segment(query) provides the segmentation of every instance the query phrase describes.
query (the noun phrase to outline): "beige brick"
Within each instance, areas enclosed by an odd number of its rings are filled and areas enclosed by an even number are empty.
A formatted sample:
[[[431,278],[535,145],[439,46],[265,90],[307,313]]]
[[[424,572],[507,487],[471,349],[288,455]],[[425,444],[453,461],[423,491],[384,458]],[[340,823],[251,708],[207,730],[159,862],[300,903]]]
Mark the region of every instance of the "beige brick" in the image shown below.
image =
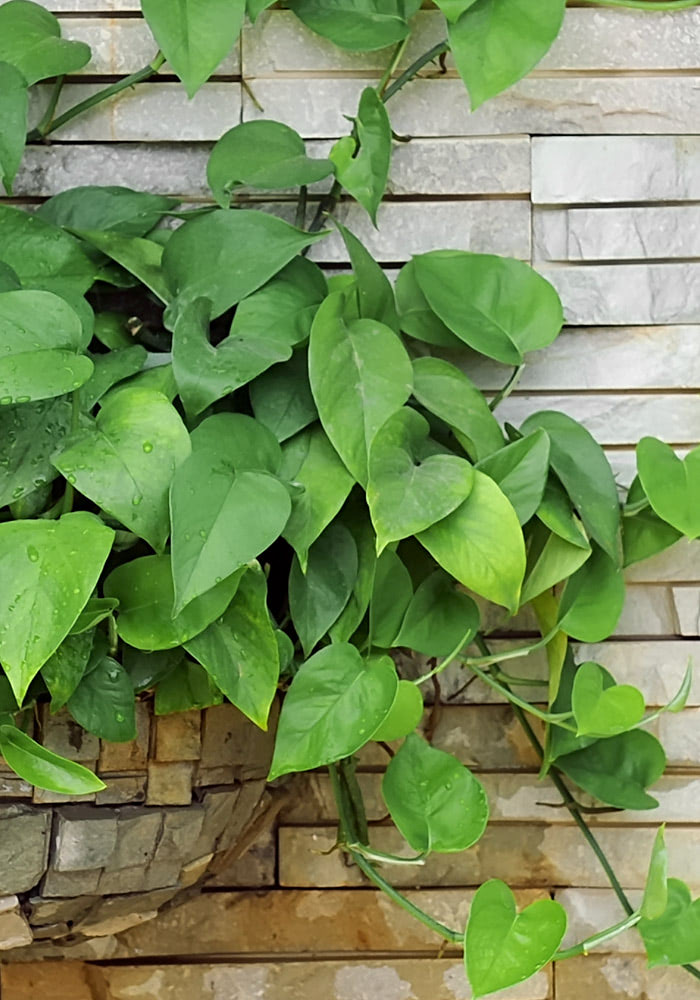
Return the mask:
[[[598,1000],[626,1000],[643,997],[647,1000],[677,1000],[691,996],[696,991],[693,982],[685,971],[679,968],[665,968],[647,969],[645,959],[640,956],[593,954],[559,963],[556,968],[556,996],[565,1000],[590,1000],[591,996]]]
[[[175,761],[198,760],[201,752],[200,722],[201,712],[194,710],[157,718],[155,722],[156,730],[156,759],[160,761]]]
[[[99,769],[101,773],[112,773],[142,771],[146,770],[148,763],[150,731],[150,707],[144,703],[136,702],[136,720],[137,736],[135,740],[125,743],[109,743],[105,741],[101,742],[99,762]]]
[[[145,801],[146,793],[146,774],[126,777],[105,777],[106,789],[96,794],[96,805],[113,805],[138,804]]]
[[[87,732],[73,720],[67,710],[63,709],[54,715],[50,713],[49,704],[43,704],[40,709],[40,725],[41,741],[46,748],[57,754],[93,767],[99,755],[99,741],[97,737]]]
[[[190,762],[168,763],[159,763],[154,761],[148,763],[148,780],[146,802],[147,806],[160,805],[187,805],[191,802],[193,775],[193,766]]]
[[[278,705],[274,704],[270,719],[270,729],[266,733],[255,726],[232,705],[225,704],[207,709],[203,712],[202,733],[201,767],[205,769],[227,767],[233,767],[235,776],[240,780],[267,776],[272,753]]]
[[[568,918],[567,931],[562,947],[571,947],[599,932],[601,928],[613,926],[624,919],[627,915],[611,889],[576,889],[570,888],[558,890],[554,896],[566,909]],[[643,941],[635,928],[616,936],[595,949],[595,954],[600,955],[610,953],[644,955]],[[634,907],[640,905],[643,894],[641,890],[628,890],[627,896]]]
[[[214,878],[208,880],[207,885],[211,887],[220,887],[231,888],[244,887],[249,888],[270,887],[275,884],[276,871],[277,843],[276,832],[272,829],[267,829],[255,841],[240,858],[233,861],[219,870]]]

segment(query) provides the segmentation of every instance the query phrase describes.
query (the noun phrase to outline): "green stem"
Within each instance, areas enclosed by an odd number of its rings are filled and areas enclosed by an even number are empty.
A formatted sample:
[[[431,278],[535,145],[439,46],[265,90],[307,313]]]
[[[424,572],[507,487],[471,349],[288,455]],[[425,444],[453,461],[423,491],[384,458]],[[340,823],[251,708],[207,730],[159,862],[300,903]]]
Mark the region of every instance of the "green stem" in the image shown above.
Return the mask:
[[[643,918],[639,911],[633,913],[620,922],[590,937],[576,945],[558,952],[554,956],[553,961],[560,961],[582,955],[586,955],[594,948],[605,943],[625,931],[634,927]]]
[[[521,377],[525,367],[524,363],[515,368],[513,374],[505,385],[491,401],[488,406],[492,412],[496,410],[499,405],[509,396],[516,387]]]
[[[71,419],[70,432],[73,433],[78,430],[79,426],[81,409],[81,402],[80,389],[73,391],[71,398]],[[66,486],[61,505],[61,516],[71,512],[73,506],[74,494],[74,487],[70,481],[66,481]]]
[[[51,125],[65,80],[65,76],[59,76],[55,80],[50,100],[45,112],[40,121],[36,127],[36,131],[42,136],[46,135]]]
[[[421,866],[425,864],[425,855],[421,854],[414,857],[407,858],[385,853],[359,843],[349,843],[344,846],[350,851],[360,853],[366,860],[399,866]]]
[[[494,690],[503,695],[510,703],[524,711],[546,722],[555,724],[566,730],[577,733],[576,727],[567,725],[565,721],[572,717],[572,713],[552,713],[541,710],[524,699],[522,699],[511,691],[507,684],[501,684],[491,675],[468,661],[464,661],[466,666],[471,670],[485,683]]]
[[[449,47],[448,40],[438,43],[425,53],[416,59],[384,92],[383,99],[385,103],[389,100],[417,75],[423,67],[437,58],[444,53],[448,51]]]
[[[429,672],[414,680],[413,683],[418,686],[429,680],[443,671],[453,662],[457,659],[462,649],[471,641],[473,629],[470,627],[461,639],[459,643],[451,653],[449,654]]]
[[[534,687],[548,687],[550,682],[546,680],[515,676],[499,671],[494,675],[494,679],[503,684],[510,685]]]
[[[97,92],[88,98],[69,109],[57,118],[50,121],[42,132],[38,126],[27,135],[27,141],[35,141],[45,137],[60,128],[79,115],[89,110],[134,85],[150,78],[161,68],[165,61],[163,54],[159,51],[152,61],[140,70]]]
[[[395,49],[391,59],[376,89],[378,97],[383,98],[390,81],[396,69],[402,58],[411,35],[407,35],[405,39],[398,43]]]
[[[302,185],[300,188],[297,202],[295,220],[295,226],[300,229],[304,229],[307,203],[307,189],[306,185]]]

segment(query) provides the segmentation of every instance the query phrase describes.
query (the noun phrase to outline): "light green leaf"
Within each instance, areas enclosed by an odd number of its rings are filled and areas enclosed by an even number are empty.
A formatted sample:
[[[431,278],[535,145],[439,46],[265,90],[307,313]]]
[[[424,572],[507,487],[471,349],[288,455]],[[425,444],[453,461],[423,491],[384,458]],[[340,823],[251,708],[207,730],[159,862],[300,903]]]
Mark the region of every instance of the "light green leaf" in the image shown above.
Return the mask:
[[[665,824],[658,829],[653,845],[643,898],[640,910],[643,918],[647,920],[653,920],[662,916],[668,906],[668,853],[665,842]]]
[[[178,0],[177,4],[169,0],[141,0],[143,14],[161,50],[177,75],[182,80],[189,98],[193,97],[231,50],[240,33],[245,11],[245,0],[208,0],[204,4],[195,0]]]
[[[293,560],[289,581],[289,605],[291,618],[302,645],[304,654],[307,658],[315,646],[337,620],[347,603],[357,576],[358,560],[355,542],[350,532],[343,524],[337,522],[328,526],[309,549],[307,564],[303,572],[297,557]]]
[[[474,480],[474,468],[465,460],[456,456],[438,453],[440,448],[429,440],[430,425],[420,414],[405,406],[392,415],[376,433],[370,447],[367,498],[377,537],[377,550],[379,554],[388,543],[405,538],[424,530],[444,518],[462,504],[470,494]]]
[[[234,573],[200,597],[196,598],[178,615],[172,617],[174,594],[170,557],[166,556],[146,556],[124,563],[111,572],[104,584],[104,595],[119,600],[117,620],[118,632],[125,642],[139,649],[150,651],[168,649],[181,645],[201,632],[225,611],[236,592],[243,572]]]
[[[54,480],[58,475],[49,458],[69,431],[71,420],[71,405],[65,398],[57,397],[49,400],[0,408],[0,507],[18,501]]]
[[[363,319],[346,322],[343,317],[344,293],[332,293],[318,310],[312,329],[309,353],[309,370],[311,387],[321,421],[328,437],[348,469],[360,483],[366,484],[368,474],[367,455],[375,434],[391,415],[403,406],[411,392],[412,374],[410,359],[399,339],[391,329],[378,321]]]
[[[395,699],[389,713],[372,736],[373,741],[391,743],[408,735],[414,731],[421,721],[424,707],[423,698],[418,686],[407,680],[400,680],[398,686]]]
[[[601,641],[613,633],[621,614],[625,599],[625,584],[621,569],[599,548],[594,547],[592,555],[568,581],[561,597],[559,628],[578,641],[593,643]]]
[[[481,596],[514,612],[517,607],[526,564],[525,545],[516,513],[504,495],[492,480],[482,473],[475,471],[474,487],[468,499],[450,515],[417,536],[420,542],[440,565],[458,581]]]
[[[329,159],[314,159],[307,156],[304,140],[295,130],[280,122],[269,120],[257,120],[239,124],[224,134],[215,145],[208,161],[207,178],[214,197],[222,208],[228,208],[232,193],[240,186],[262,189],[281,189],[316,183],[333,173],[333,165]]]
[[[442,321],[432,310],[417,281],[414,260],[410,260],[399,271],[395,287],[396,299],[400,316],[400,327],[403,332],[414,338],[432,345],[459,349],[463,348],[463,343]]]
[[[96,265],[75,237],[35,216],[16,208],[0,204],[0,260],[11,267],[19,278],[24,288],[42,289],[66,298],[75,309],[75,301],[90,288],[94,280]]]
[[[157,225],[166,214],[177,207],[179,203],[177,199],[117,186],[90,186],[76,187],[55,195],[38,208],[36,215],[56,225],[75,230],[95,231],[102,233],[109,231],[119,233],[127,237],[142,237]]]
[[[128,236],[116,231],[105,232],[82,230],[76,230],[76,234],[86,242],[116,262],[132,274],[156,295],[163,303],[168,304],[172,297],[162,269],[163,248],[151,240]]]
[[[377,211],[385,193],[391,160],[392,138],[390,121],[383,102],[373,87],[363,89],[360,99],[357,116],[354,120],[354,134],[357,140],[357,145],[346,137],[338,142],[331,150],[329,155],[334,164],[337,180],[365,209],[376,226]]]
[[[366,663],[356,648],[346,643],[336,643],[317,652],[300,667],[286,695],[281,712],[269,781],[289,772],[310,770],[351,755],[367,742],[389,712],[396,696],[398,680],[392,660],[387,656],[376,657]]]
[[[527,523],[539,508],[547,481],[549,465],[549,440],[545,432],[537,431],[488,455],[477,463],[476,467],[495,481],[515,509],[521,526]]]
[[[448,38],[457,68],[469,91],[473,111],[488,99],[505,90],[528,74],[547,53],[561,29],[567,0],[539,0],[534,4],[529,0],[477,0],[455,21],[448,25]]]
[[[175,470],[190,454],[190,440],[179,414],[164,396],[148,389],[129,387],[120,390],[106,399],[94,423],[71,434],[53,458],[54,465],[78,490],[145,540],[157,551],[162,552],[169,534],[168,493]]]
[[[399,323],[393,289],[384,271],[354,234],[339,222],[333,220],[341,235],[347,249],[357,285],[358,311],[360,318],[368,318],[378,320],[399,333]]]
[[[8,62],[0,61],[0,177],[7,195],[13,195],[13,183],[19,168],[24,150],[27,127],[28,101],[27,84],[21,72]]]
[[[289,0],[288,5],[306,26],[340,47],[354,51],[372,51],[397,43],[407,36],[409,30],[407,19],[413,16],[420,7],[420,0]]]
[[[136,738],[135,704],[133,687],[129,676],[121,664],[109,656],[103,656],[92,668],[87,671],[67,703],[68,710],[81,727],[105,740],[112,742],[127,742]]]
[[[63,794],[72,795],[90,794],[105,789],[105,784],[96,775],[81,765],[55,754],[41,746],[15,726],[3,725],[0,728],[0,753],[8,765],[16,774],[36,787]]]
[[[472,773],[450,754],[432,747],[420,736],[411,734],[388,765],[382,784],[382,795],[393,820],[401,833],[415,851],[426,854],[432,851],[447,853],[463,851],[475,844],[485,831],[489,815],[488,801],[483,786]]]
[[[83,42],[62,40],[60,23],[55,16],[39,4],[22,0],[12,0],[0,7],[0,60],[9,63],[21,72],[28,86],[42,79],[73,73],[85,66],[90,61],[91,53],[89,46]]]
[[[625,568],[636,563],[650,558],[674,544],[682,537],[682,533],[660,518],[650,506],[638,511],[632,516],[623,516],[622,525],[623,564]],[[646,496],[638,476],[633,481],[627,496],[627,504],[632,505],[643,500]]]
[[[542,594],[563,580],[567,580],[582,567],[592,554],[584,532],[580,529],[581,540],[587,545],[574,544],[554,533],[550,532],[542,526],[535,525],[528,529],[528,551],[527,570],[520,599],[521,606]]]
[[[254,419],[242,413],[216,413],[203,420],[191,433],[192,452],[209,451],[214,452],[237,472],[250,471],[267,472],[275,476],[279,471],[282,461],[282,450],[272,434]]]
[[[556,766],[585,791],[607,804],[622,809],[644,810],[658,807],[658,802],[645,790],[660,778],[666,768],[666,757],[660,742],[648,732],[637,729],[610,738],[598,740],[591,745],[577,751],[557,757]]]
[[[262,12],[271,7],[276,0],[247,0],[246,5],[246,9],[251,22],[254,23]]]
[[[533,976],[553,958],[563,939],[568,924],[565,909],[555,900],[538,900],[517,913],[515,898],[509,887],[499,879],[490,879],[478,889],[471,904],[469,918],[465,934],[465,961],[467,974],[475,999],[516,985]]]
[[[199,710],[221,704],[223,700],[223,695],[214,682],[210,675],[202,666],[185,658],[158,683],[155,692],[154,712],[158,716],[193,710]]]
[[[218,687],[237,708],[261,729],[267,729],[268,718],[277,687],[280,669],[278,646],[267,606],[267,582],[260,565],[254,565],[244,573],[232,602],[222,616],[185,644],[188,652],[204,666]]]
[[[114,599],[91,597],[76,620],[71,630],[70,635],[80,635],[95,627],[100,622],[109,617],[114,610],[118,607],[118,602]]]
[[[554,474],[550,474],[545,487],[541,503],[537,509],[537,517],[539,521],[562,539],[573,545],[584,548],[589,548],[590,544],[586,533],[579,518],[575,512],[564,488]]]
[[[480,615],[478,607],[472,599],[456,587],[453,580],[441,570],[437,570],[421,583],[407,609],[399,632],[394,641],[395,646],[402,646],[431,657],[445,657],[451,654],[471,626],[474,634],[463,641],[466,647],[480,627]]]
[[[516,365],[522,364],[525,353],[548,346],[559,335],[563,322],[563,313],[560,299],[553,286],[528,265],[511,258],[449,250],[438,250],[413,257],[416,278],[431,308],[453,333],[476,351],[505,364]]]
[[[668,881],[668,898],[666,907],[663,913],[654,919],[642,919],[638,925],[646,950],[650,967],[681,965],[700,961],[700,898],[693,901],[688,886],[680,880],[671,877]]]
[[[437,358],[423,357],[413,361],[414,381],[413,395],[420,404],[447,423],[454,431],[460,443],[473,460],[482,459],[503,448],[504,440],[500,427],[482,394],[465,374],[449,362]]]
[[[602,737],[614,736],[632,729],[643,719],[645,708],[645,698],[638,689],[630,685],[608,685],[606,672],[597,664],[589,661],[580,665],[575,675],[572,696],[572,707],[579,735]]]
[[[442,12],[449,23],[454,23],[458,21],[462,14],[472,6],[477,0],[436,0],[436,5]]]
[[[639,476],[644,491],[655,513],[664,521],[692,540],[700,535],[700,448],[693,449],[683,460],[679,459],[669,446],[655,438],[645,437],[637,445],[637,459]]]
[[[276,365],[255,379],[249,386],[250,400],[256,420],[270,430],[279,442],[284,442],[317,420],[318,416],[308,378],[308,358],[305,350],[297,350],[287,363]]]
[[[410,574],[397,554],[391,550],[385,550],[377,560],[370,603],[369,632],[372,646],[387,649],[393,647],[405,613],[413,596],[413,587]]]
[[[66,637],[92,593],[112,546],[114,532],[91,514],[81,512],[64,515],[60,520],[13,521],[0,524],[0,575],[6,582],[0,598],[0,617],[4,627],[0,634],[0,661],[9,679],[18,702],[22,703],[30,682]]]
[[[51,712],[54,713],[64,706],[79,685],[89,661],[93,646],[94,632],[84,631],[79,634],[70,633],[41,668],[41,675],[51,695]]]

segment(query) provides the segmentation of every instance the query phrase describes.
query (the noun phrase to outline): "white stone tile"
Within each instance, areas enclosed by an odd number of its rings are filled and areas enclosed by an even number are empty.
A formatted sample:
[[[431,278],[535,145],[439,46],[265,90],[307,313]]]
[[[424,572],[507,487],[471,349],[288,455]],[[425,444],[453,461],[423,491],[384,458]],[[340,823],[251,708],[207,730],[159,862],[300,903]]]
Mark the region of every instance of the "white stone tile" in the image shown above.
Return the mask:
[[[679,624],[680,634],[693,637],[700,636],[700,587],[694,586],[672,587],[673,600]]]

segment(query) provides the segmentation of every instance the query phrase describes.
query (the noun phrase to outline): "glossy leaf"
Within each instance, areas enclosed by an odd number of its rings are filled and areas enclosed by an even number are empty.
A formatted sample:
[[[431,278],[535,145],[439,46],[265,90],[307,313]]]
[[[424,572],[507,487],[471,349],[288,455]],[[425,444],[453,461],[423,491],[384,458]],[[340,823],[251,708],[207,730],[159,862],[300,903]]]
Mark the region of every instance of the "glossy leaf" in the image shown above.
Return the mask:
[[[39,4],[22,0],[11,0],[0,8],[0,61],[5,61],[20,71],[27,84],[31,85],[42,79],[73,73],[85,66],[90,60],[91,54],[89,46],[83,42],[62,39],[60,23],[55,16]]]
[[[377,211],[385,193],[391,160],[392,138],[390,121],[384,104],[373,87],[366,87],[361,94],[357,116],[354,120],[354,138],[345,137],[335,144],[329,155],[334,165],[337,181],[365,208],[376,227]]]
[[[126,742],[136,738],[134,691],[130,678],[124,667],[110,656],[100,658],[97,664],[86,672],[67,704],[68,710],[79,725],[89,732],[111,742]]]
[[[462,342],[443,322],[432,310],[416,278],[415,260],[410,260],[399,271],[395,287],[396,299],[400,317],[400,327],[403,332],[418,340],[437,346],[462,349]]]
[[[355,647],[345,643],[336,643],[317,652],[300,667],[286,695],[281,712],[269,781],[289,772],[310,770],[351,755],[367,742],[389,712],[396,696],[398,680],[392,660],[387,656],[377,657],[366,663]]]
[[[413,395],[420,404],[447,423],[454,431],[458,439],[472,460],[481,460],[504,447],[503,434],[484,397],[467,376],[451,363],[438,358],[423,357],[413,361],[414,380]]]
[[[590,557],[568,581],[561,597],[559,628],[570,636],[583,642],[599,642],[613,633],[621,614],[625,599],[625,585],[622,572],[604,552],[596,547]]]
[[[645,708],[645,701],[641,691],[630,685],[607,685],[604,672],[598,664],[588,661],[580,665],[575,676],[572,697],[572,707],[579,735],[592,735],[598,737],[614,736],[632,729],[643,719]]]
[[[405,406],[391,416],[374,435],[369,454],[369,476],[367,498],[377,537],[378,554],[390,543],[413,535],[440,521],[463,503],[470,494],[474,480],[474,468],[465,460],[453,455],[439,453],[439,448],[429,440],[429,424],[420,414]]]
[[[469,91],[473,111],[488,99],[508,88],[528,74],[546,54],[558,35],[563,22],[566,0],[539,0],[534,4],[529,0],[478,0],[468,6],[458,19],[449,23],[448,38],[457,68]]]
[[[66,515],[59,520],[14,521],[0,524],[0,572],[6,582],[0,601],[0,614],[4,627],[0,634],[0,661],[10,681],[18,703],[22,703],[30,682],[65,638],[91,595],[112,546],[114,533],[91,514],[80,512]]]
[[[308,657],[318,642],[337,620],[347,603],[357,576],[358,558],[355,542],[347,527],[337,522],[328,526],[309,549],[306,567],[303,572],[297,557],[293,560],[289,581],[289,605],[292,621],[301,642],[304,655]]]
[[[78,795],[89,794],[105,789],[105,784],[96,775],[81,765],[60,756],[43,747],[15,726],[3,725],[0,728],[0,753],[8,765],[16,774],[36,787],[67,795]]]
[[[648,733],[638,729],[606,739],[602,739],[584,748],[557,758],[556,766],[584,790],[608,805],[623,809],[643,810],[656,808],[659,802],[645,791],[662,775],[666,765],[665,753],[657,739]]]
[[[288,5],[306,26],[340,47],[354,51],[371,51],[394,44],[405,38],[409,30],[407,21],[420,7],[420,0],[289,0]]]
[[[93,646],[93,631],[84,631],[78,634],[70,633],[41,668],[41,675],[51,695],[51,713],[56,712],[65,705],[80,683],[89,661]]]
[[[439,569],[424,580],[418,588],[406,611],[400,630],[393,643],[397,646],[402,646],[431,657],[445,657],[452,653],[469,629],[473,630],[472,639],[480,627],[480,615],[477,605],[469,596],[455,587],[454,581]],[[471,641],[469,637],[464,642],[465,646]]]
[[[224,209],[229,206],[232,193],[240,186],[262,189],[281,189],[316,183],[333,173],[333,164],[327,159],[314,159],[307,156],[304,140],[295,130],[280,122],[269,120],[257,120],[242,123],[229,130],[216,143],[208,160],[207,179],[215,199]]]
[[[553,286],[526,264],[511,258],[449,250],[438,250],[413,257],[417,280],[431,308],[453,333],[476,351],[505,364],[518,365],[522,363],[525,353],[548,346],[558,335],[564,322],[561,302]]]
[[[393,742],[406,736],[414,731],[421,721],[424,707],[423,698],[418,686],[407,680],[400,680],[397,689],[396,696],[389,713],[372,736],[372,740],[376,742]]]
[[[76,620],[71,630],[70,635],[79,635],[93,628],[102,621],[110,616],[114,610],[118,607],[118,603],[115,599],[91,597]]]
[[[83,295],[93,283],[96,266],[76,238],[47,222],[16,208],[0,204],[0,260],[11,267],[19,278],[24,288],[39,289],[52,292],[67,299],[74,306],[72,299]]]
[[[305,248],[325,236],[325,232],[308,234],[271,215],[255,210],[236,211],[218,210],[185,223],[169,238],[163,254],[163,267],[170,290],[179,300],[165,315],[171,329],[183,307],[203,297],[212,301],[212,318],[216,318],[266,283]]]
[[[650,967],[687,964],[700,961],[700,899],[693,900],[688,886],[679,879],[671,878],[668,882],[668,894],[667,905],[663,913],[654,919],[643,918],[638,924],[638,928],[644,942]]]
[[[555,475],[550,474],[546,484],[541,502],[536,512],[538,520],[562,539],[575,546],[586,548],[590,548],[590,542],[580,519],[574,510],[567,494],[563,487]]]
[[[55,225],[71,229],[104,232],[113,231],[128,237],[142,237],[157,225],[168,212],[178,206],[178,200],[171,198],[118,186],[90,186],[72,188],[55,195],[39,207],[37,215]]]
[[[65,398],[57,397],[35,403],[28,403],[0,408],[0,507],[19,500],[54,480],[58,474],[49,458],[69,431],[71,420],[71,405]]]
[[[465,936],[465,960],[467,974],[475,999],[516,985],[533,976],[553,958],[563,939],[567,925],[566,912],[560,903],[549,899],[537,900],[518,913],[514,895],[505,883],[497,879],[490,879],[477,890],[471,905]]]
[[[133,345],[123,349],[110,351],[105,354],[96,354],[91,357],[94,368],[92,375],[82,387],[80,395],[83,410],[90,411],[112,387],[141,371],[149,355],[141,345]]]
[[[370,602],[370,635],[372,646],[388,649],[393,647],[405,613],[413,596],[413,587],[410,574],[398,555],[390,550],[385,550],[377,559]]]
[[[347,322],[342,318],[343,293],[334,293],[327,298],[317,313],[312,329],[309,353],[309,368],[311,388],[324,430],[349,471],[361,483],[367,483],[368,467],[368,451],[376,433],[391,415],[402,407],[411,392],[412,374],[410,359],[396,334],[388,327],[377,321],[362,319]],[[340,384],[346,388],[342,393],[337,392]]]
[[[155,692],[154,712],[158,716],[193,710],[198,710],[221,704],[223,700],[223,695],[207,671],[197,663],[185,658],[158,683]]]
[[[206,593],[192,601],[178,616],[172,617],[174,594],[170,558],[166,556],[146,556],[125,563],[113,570],[104,583],[104,596],[119,599],[117,622],[119,634],[127,644],[143,650],[165,650],[181,645],[200,633],[226,610],[238,587],[242,573],[234,573]]]
[[[357,284],[358,312],[360,318],[368,318],[378,320],[399,333],[399,324],[393,288],[383,269],[377,263],[357,237],[347,228],[338,221],[334,220],[346,246]]]
[[[651,854],[650,862],[642,902],[640,909],[643,918],[647,920],[653,920],[662,916],[668,906],[668,853],[665,842],[665,825],[662,825],[657,832]]]
[[[237,472],[250,471],[268,472],[274,475],[279,472],[282,460],[282,451],[274,436],[254,419],[243,413],[215,413],[203,420],[191,433],[192,452],[208,451],[216,453]]]
[[[410,734],[388,765],[382,784],[382,795],[393,820],[401,833],[415,851],[426,854],[432,851],[447,853],[462,851],[476,843],[485,831],[489,815],[488,801],[483,786],[473,774],[450,754],[432,747],[421,736]]]
[[[632,516],[623,516],[622,525],[623,564],[625,568],[651,557],[668,548],[682,537],[682,533],[660,518],[650,506],[638,511]],[[638,476],[634,478],[627,497],[627,505],[633,505],[643,500],[646,496]]]
[[[284,442],[317,420],[318,416],[308,379],[308,361],[306,351],[299,350],[295,352],[286,364],[276,365],[250,383],[249,391],[251,403],[256,420],[270,430],[280,442]]]
[[[257,726],[266,730],[271,706],[276,692],[280,669],[277,641],[267,606],[267,581],[261,568],[257,564],[243,574],[234,598],[222,617],[216,620],[201,633],[185,643],[187,651],[204,666],[216,685],[233,704]]]
[[[639,477],[644,491],[655,513],[664,521],[687,537],[693,539],[700,536],[700,448],[693,449],[683,460],[679,459],[669,446],[655,438],[645,437],[637,445],[637,460]]]
[[[476,467],[495,481],[515,510],[521,525],[526,524],[539,508],[546,485],[549,465],[549,440],[545,432],[537,431],[488,455],[477,463]]]
[[[416,537],[443,568],[461,583],[481,596],[514,611],[517,606],[526,563],[525,547],[517,516],[509,502],[493,481],[482,473],[475,471],[474,486],[468,499],[450,515]]]
[[[175,470],[187,457],[190,451],[189,435],[178,413],[165,397],[148,389],[135,387],[123,389],[106,399],[93,424],[71,434],[53,460],[56,467],[79,491],[122,522],[125,526],[144,539],[157,551],[162,552],[169,534],[168,493]]]
[[[0,179],[7,194],[13,195],[13,183],[19,168],[24,150],[27,127],[28,103],[27,84],[21,72],[8,62],[0,61]]]
[[[541,411],[526,419],[520,428],[525,435],[539,428],[546,431],[550,439],[550,463],[578,512],[589,534],[614,561],[619,561],[618,538],[620,516],[618,495],[614,477],[608,461],[601,447],[583,426],[565,414],[552,411]]]
[[[181,79],[190,98],[197,92],[231,50],[239,35],[245,12],[245,0],[207,0],[206,4],[192,0],[179,0],[178,4],[170,0],[141,0],[143,14],[161,50],[177,75]]]
[[[116,262],[145,285],[164,303],[169,303],[172,297],[162,270],[163,248],[151,240],[124,235],[117,231],[105,232],[81,229],[76,231],[83,240]]]
[[[581,568],[591,556],[591,549],[587,542],[584,530],[580,529],[581,542],[586,543],[586,547],[580,544],[575,545],[542,527],[528,528],[528,550],[527,569],[520,600],[522,605],[542,594],[562,581],[567,580]]]

